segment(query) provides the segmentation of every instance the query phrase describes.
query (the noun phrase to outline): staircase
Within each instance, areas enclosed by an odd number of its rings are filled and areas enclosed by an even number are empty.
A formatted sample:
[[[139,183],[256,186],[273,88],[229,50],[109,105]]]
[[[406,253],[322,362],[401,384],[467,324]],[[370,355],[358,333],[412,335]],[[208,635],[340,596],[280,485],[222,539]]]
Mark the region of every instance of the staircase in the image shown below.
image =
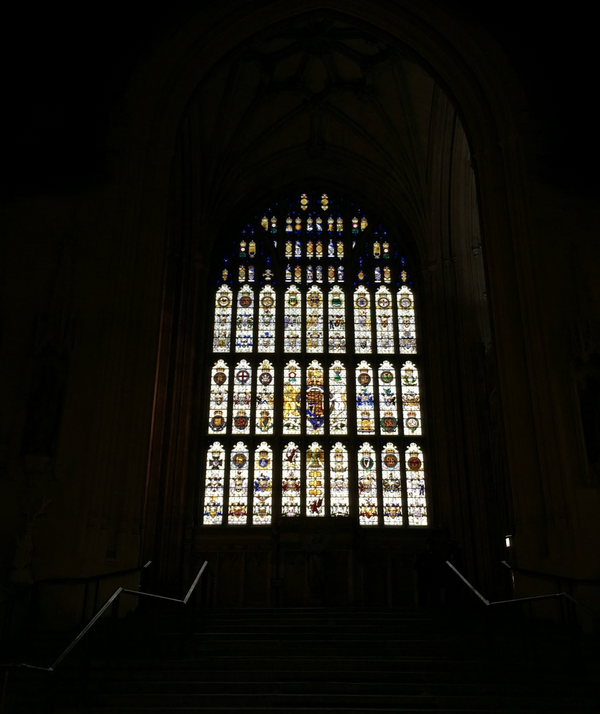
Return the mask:
[[[100,660],[94,665],[87,706],[78,710],[65,682],[65,705],[56,708],[57,714],[80,711],[92,714],[131,714],[293,712],[363,714],[374,711],[429,712],[512,712],[562,712],[570,714],[600,711],[597,680],[574,665],[570,653],[561,646],[548,657],[523,658],[520,633],[503,622],[490,623],[492,638],[486,636],[486,624],[461,611],[451,612],[443,608],[409,608],[390,610],[272,609],[212,611],[204,615],[183,657],[180,652],[179,620],[163,611],[142,614],[126,624],[127,633],[109,667]],[[8,710],[23,714],[43,711],[32,704]]]

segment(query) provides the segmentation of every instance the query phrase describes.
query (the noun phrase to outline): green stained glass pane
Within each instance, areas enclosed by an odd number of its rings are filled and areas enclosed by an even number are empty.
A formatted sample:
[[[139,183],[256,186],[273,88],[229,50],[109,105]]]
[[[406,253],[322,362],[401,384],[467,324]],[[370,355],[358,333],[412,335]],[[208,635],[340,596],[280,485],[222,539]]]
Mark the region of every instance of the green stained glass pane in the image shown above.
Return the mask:
[[[225,475],[225,451],[222,445],[218,442],[214,442],[208,449],[206,464],[205,481],[203,523],[206,525],[221,525],[223,518],[223,506]]]
[[[412,362],[408,361],[402,366],[401,373],[402,405],[404,435],[422,435],[419,381],[418,370]]]
[[[261,289],[259,298],[258,315],[258,352],[273,353],[275,350],[275,332],[276,310],[276,294],[272,286],[268,285]]]

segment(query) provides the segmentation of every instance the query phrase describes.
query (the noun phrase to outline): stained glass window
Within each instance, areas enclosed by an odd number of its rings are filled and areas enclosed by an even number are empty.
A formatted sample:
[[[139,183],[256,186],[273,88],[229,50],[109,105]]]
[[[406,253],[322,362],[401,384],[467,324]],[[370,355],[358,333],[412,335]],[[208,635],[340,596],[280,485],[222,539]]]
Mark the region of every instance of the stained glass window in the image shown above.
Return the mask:
[[[213,527],[244,525],[268,527],[282,518],[322,518],[353,519],[365,527],[421,527],[429,524],[424,461],[421,357],[417,350],[417,315],[410,266],[402,255],[402,242],[349,199],[307,192],[259,212],[256,218],[245,222],[238,235],[221,241],[221,262],[216,262],[210,304],[214,305],[212,334],[206,336],[212,351],[206,388],[208,404],[201,496],[202,524]],[[277,242],[278,229],[285,235]]]

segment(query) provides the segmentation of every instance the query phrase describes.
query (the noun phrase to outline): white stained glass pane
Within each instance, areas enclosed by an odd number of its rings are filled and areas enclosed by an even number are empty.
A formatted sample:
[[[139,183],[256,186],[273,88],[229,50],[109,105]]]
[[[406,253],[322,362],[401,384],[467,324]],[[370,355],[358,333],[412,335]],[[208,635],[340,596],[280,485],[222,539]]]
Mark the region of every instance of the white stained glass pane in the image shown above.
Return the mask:
[[[330,516],[349,516],[349,511],[348,468],[348,454],[346,448],[338,441],[331,450],[330,459]]]
[[[308,367],[307,372],[306,403],[306,433],[309,435],[324,434],[325,409],[324,378],[323,369],[319,362],[313,360]]]
[[[379,383],[379,397],[380,425],[381,433],[385,435],[395,435],[399,434],[398,425],[397,396],[397,386],[394,366],[388,361],[384,361],[380,366],[378,371]]]
[[[215,301],[214,329],[213,348],[213,352],[229,352],[231,348],[231,330],[232,308],[232,293],[230,288],[226,285],[222,285],[217,291]]]
[[[252,370],[250,364],[246,360],[242,360],[235,366],[233,384],[234,382],[232,417],[232,434],[248,434],[250,431],[250,413],[252,394]]]
[[[372,349],[370,297],[367,287],[361,285],[356,288],[354,295],[354,320],[355,342],[355,349],[356,353],[371,353]]]
[[[307,489],[306,512],[307,516],[324,516],[324,453],[322,448],[317,442],[313,442],[309,447],[307,451],[306,469],[307,477]]]
[[[300,450],[295,442],[290,442],[284,447],[282,459],[282,515],[288,517],[295,517],[300,515],[301,499],[301,455]]]
[[[377,353],[390,354],[395,352],[393,323],[392,304],[392,300],[390,292],[388,288],[382,286],[377,291],[375,297],[376,328],[377,336]]]
[[[356,400],[357,430],[360,435],[368,435],[375,434],[374,390],[373,389],[373,374],[371,366],[364,360],[359,363],[356,369]]]
[[[203,524],[208,525],[222,525],[223,513],[224,483],[225,475],[225,451],[222,445],[218,442],[214,442],[209,448],[207,455],[205,481]]]
[[[243,442],[239,442],[232,448],[229,485],[229,498],[228,523],[242,525],[247,523],[248,487],[249,459],[248,454],[248,450]]]
[[[415,322],[414,301],[413,293],[408,286],[403,285],[398,292],[398,312],[399,332],[400,354],[415,354],[417,351]]]
[[[343,435],[347,434],[347,394],[346,369],[340,361],[336,360],[331,366],[329,370],[329,433]]]
[[[275,350],[275,334],[276,312],[276,295],[274,289],[268,285],[261,289],[259,298],[258,319],[258,352],[273,353]]]
[[[428,526],[425,485],[425,476],[423,462],[423,455],[421,450],[416,443],[411,443],[407,448],[405,454],[405,460],[407,484],[407,499],[408,521],[409,526]]]
[[[330,353],[346,353],[346,348],[345,302],[344,294],[339,286],[335,286],[329,291],[328,304],[328,340]]]
[[[383,449],[382,454],[382,483],[383,517],[384,525],[402,525],[402,502],[400,461],[397,448],[391,443],[387,443]]]
[[[309,353],[323,353],[323,297],[321,289],[316,286],[312,286],[308,291],[306,297],[307,312],[306,323],[306,351]]]
[[[296,361],[292,360],[285,365],[284,372],[283,397],[283,434],[301,434],[301,405],[302,373],[299,365]]]
[[[257,373],[256,386],[256,432],[264,434],[273,434],[274,402],[274,372],[273,365],[267,360],[263,360],[259,365]]]
[[[363,443],[358,452],[358,490],[359,512],[359,521],[360,525],[378,525],[377,487],[377,474],[376,457],[374,449],[367,443]]]
[[[261,442],[257,448],[255,453],[254,474],[253,524],[270,524],[272,516],[272,451],[266,442]]]
[[[302,312],[300,294],[299,289],[295,286],[290,286],[285,292],[284,315],[284,351],[288,353],[298,353],[301,351],[302,339]]]
[[[244,285],[238,292],[236,323],[236,352],[252,352],[253,345],[254,307],[253,290],[248,285]]]
[[[224,360],[218,360],[213,366],[211,373],[210,398],[209,411],[209,426],[208,430],[209,434],[214,434],[224,432],[227,422],[227,402],[229,385],[228,384],[229,369]]]
[[[418,371],[416,367],[412,362],[408,361],[403,366],[401,370],[401,376],[403,423],[404,435],[422,435],[421,422],[421,414]]]

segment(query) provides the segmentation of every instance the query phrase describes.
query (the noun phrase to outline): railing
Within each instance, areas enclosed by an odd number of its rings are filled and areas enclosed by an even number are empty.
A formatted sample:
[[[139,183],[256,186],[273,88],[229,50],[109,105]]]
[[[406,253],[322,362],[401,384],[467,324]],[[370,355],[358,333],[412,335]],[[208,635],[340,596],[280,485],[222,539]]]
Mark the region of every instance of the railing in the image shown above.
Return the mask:
[[[185,606],[191,605],[188,611],[189,618],[182,618],[180,645],[180,653],[184,650],[186,633],[192,636],[195,631],[198,584],[209,562],[205,561],[202,565],[183,599],[178,599],[138,590],[133,590],[119,587],[114,592],[81,630],[48,667],[44,667],[25,663],[0,663],[0,669],[5,669],[0,697],[0,714],[5,711],[10,671],[18,669],[31,670],[54,674],[68,656],[87,636],[110,609],[111,622],[116,623],[118,616],[119,603],[122,595],[129,595],[140,598],[147,598],[168,603]],[[81,685],[81,701],[86,700],[91,651],[85,661]],[[52,702],[48,711],[54,711]],[[110,629],[114,632],[114,626]]]
[[[574,662],[581,664],[582,656],[580,642],[580,630],[576,608],[584,610],[592,616],[597,616],[592,610],[565,591],[527,597],[492,601],[486,598],[460,573],[450,561],[446,561],[446,564],[486,608],[494,609],[517,606],[526,607],[530,626],[529,639],[522,629],[523,640],[524,644],[528,639],[532,642],[533,648],[537,649],[532,605],[537,602],[555,600],[561,603],[561,620],[567,627],[570,637],[571,649]],[[492,641],[488,628],[488,646],[492,647]],[[512,570],[511,566],[503,560],[502,564]],[[562,606],[563,602],[567,604],[566,611]],[[525,646],[526,653],[530,649]]]

